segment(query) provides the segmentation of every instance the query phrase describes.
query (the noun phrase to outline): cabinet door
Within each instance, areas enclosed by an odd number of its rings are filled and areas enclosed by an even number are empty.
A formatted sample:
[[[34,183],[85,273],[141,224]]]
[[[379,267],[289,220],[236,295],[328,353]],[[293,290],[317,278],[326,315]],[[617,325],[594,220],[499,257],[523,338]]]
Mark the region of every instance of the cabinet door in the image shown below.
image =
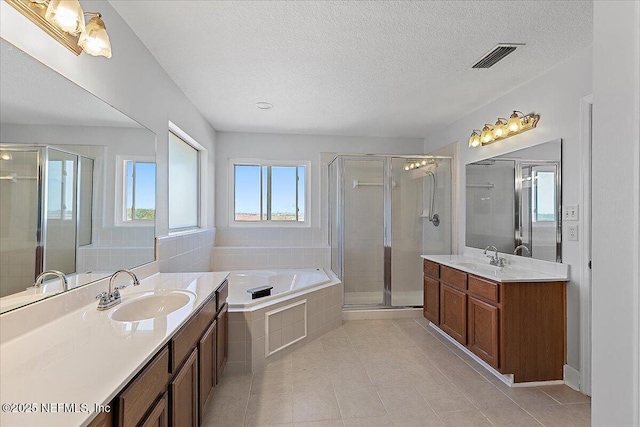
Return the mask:
[[[498,308],[469,296],[468,319],[468,347],[478,356],[493,367],[498,368]]]
[[[200,424],[202,424],[202,419],[204,416],[206,406],[215,393],[216,378],[216,373],[217,321],[214,321],[201,338],[198,345],[199,364],[199,410]]]
[[[217,317],[217,353],[216,362],[217,366],[216,371],[216,383],[219,382],[228,358],[228,304],[224,304]]]
[[[435,324],[439,326],[440,306],[440,285],[439,281],[431,279],[425,275],[424,277],[423,294],[423,309],[424,317]]]
[[[166,392],[159,400],[153,408],[151,412],[145,420],[141,425],[141,427],[168,427],[168,406],[167,402],[168,398]]]
[[[466,346],[466,338],[467,314],[466,310],[467,298],[466,294],[441,282],[440,297],[440,328],[460,343]]]
[[[196,347],[190,355],[185,363],[176,375],[170,384],[171,400],[171,425],[177,427],[198,427],[198,365],[197,360],[198,352]]]

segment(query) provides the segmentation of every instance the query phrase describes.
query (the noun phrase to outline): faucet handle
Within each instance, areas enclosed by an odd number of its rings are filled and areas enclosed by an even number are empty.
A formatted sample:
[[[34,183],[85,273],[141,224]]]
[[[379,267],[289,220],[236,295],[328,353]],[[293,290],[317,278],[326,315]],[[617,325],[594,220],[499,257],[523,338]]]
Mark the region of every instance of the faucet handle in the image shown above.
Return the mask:
[[[101,301],[99,302],[104,303],[105,303],[109,301],[109,297],[108,293],[103,291],[97,295],[96,295],[95,299],[100,299]]]

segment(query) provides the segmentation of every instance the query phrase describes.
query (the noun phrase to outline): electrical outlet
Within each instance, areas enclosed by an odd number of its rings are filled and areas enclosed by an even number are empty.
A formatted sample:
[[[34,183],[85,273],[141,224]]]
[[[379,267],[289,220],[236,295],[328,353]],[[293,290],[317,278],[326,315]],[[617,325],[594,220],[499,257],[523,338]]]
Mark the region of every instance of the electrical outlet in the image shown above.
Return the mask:
[[[578,226],[576,225],[569,225],[567,229],[568,231],[568,240],[571,241],[578,241]]]
[[[579,219],[579,206],[577,205],[568,205],[563,207],[563,220],[566,221],[578,221]]]

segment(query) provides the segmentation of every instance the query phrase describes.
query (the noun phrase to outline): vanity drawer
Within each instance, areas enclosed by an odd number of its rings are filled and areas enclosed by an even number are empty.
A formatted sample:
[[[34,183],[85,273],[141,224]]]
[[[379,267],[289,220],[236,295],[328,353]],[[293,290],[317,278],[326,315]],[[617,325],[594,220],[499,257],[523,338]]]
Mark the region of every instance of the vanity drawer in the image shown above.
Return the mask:
[[[440,277],[441,281],[447,284],[460,289],[465,290],[467,289],[467,274],[461,271],[442,265],[440,268]]]
[[[137,426],[157,399],[165,393],[169,379],[169,351],[166,346],[154,358],[117,398],[118,402],[118,426]]]
[[[215,292],[216,298],[216,313],[219,312],[226,302],[228,297],[228,282],[226,279],[222,284]]]
[[[499,303],[499,288],[497,283],[493,282],[470,275],[469,274],[468,281],[468,288],[469,292],[485,300],[490,302]]]
[[[437,279],[440,277],[440,271],[439,269],[440,265],[434,262],[424,259],[423,262],[423,267],[424,275],[428,276],[432,278]]]
[[[214,319],[216,314],[216,299],[213,295],[205,304],[191,319],[187,324],[183,326],[181,330],[177,332],[170,342],[171,356],[171,372],[175,373],[182,363],[197,345],[200,338]]]

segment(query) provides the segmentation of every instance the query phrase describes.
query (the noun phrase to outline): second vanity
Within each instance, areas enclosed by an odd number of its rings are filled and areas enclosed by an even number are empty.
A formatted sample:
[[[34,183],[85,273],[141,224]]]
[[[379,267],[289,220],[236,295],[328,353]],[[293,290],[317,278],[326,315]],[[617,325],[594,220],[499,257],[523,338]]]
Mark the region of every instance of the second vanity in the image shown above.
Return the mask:
[[[471,353],[494,369],[511,383],[520,383],[562,380],[566,354],[566,294],[567,270],[562,271],[562,265],[554,271],[541,271],[507,265],[503,268],[490,266],[486,260],[458,255],[423,255],[424,279],[424,317],[443,333],[457,342],[460,347]]]
[[[109,310],[98,311],[96,302],[71,311],[55,320],[2,343],[0,366],[2,404],[9,404],[0,415],[0,424],[15,426],[51,425],[130,426],[196,426],[201,423],[205,407],[211,400],[228,356],[227,273],[183,273],[179,274],[156,274],[143,280],[140,286],[123,291],[121,304]],[[145,312],[145,298],[162,300],[167,314]]]

